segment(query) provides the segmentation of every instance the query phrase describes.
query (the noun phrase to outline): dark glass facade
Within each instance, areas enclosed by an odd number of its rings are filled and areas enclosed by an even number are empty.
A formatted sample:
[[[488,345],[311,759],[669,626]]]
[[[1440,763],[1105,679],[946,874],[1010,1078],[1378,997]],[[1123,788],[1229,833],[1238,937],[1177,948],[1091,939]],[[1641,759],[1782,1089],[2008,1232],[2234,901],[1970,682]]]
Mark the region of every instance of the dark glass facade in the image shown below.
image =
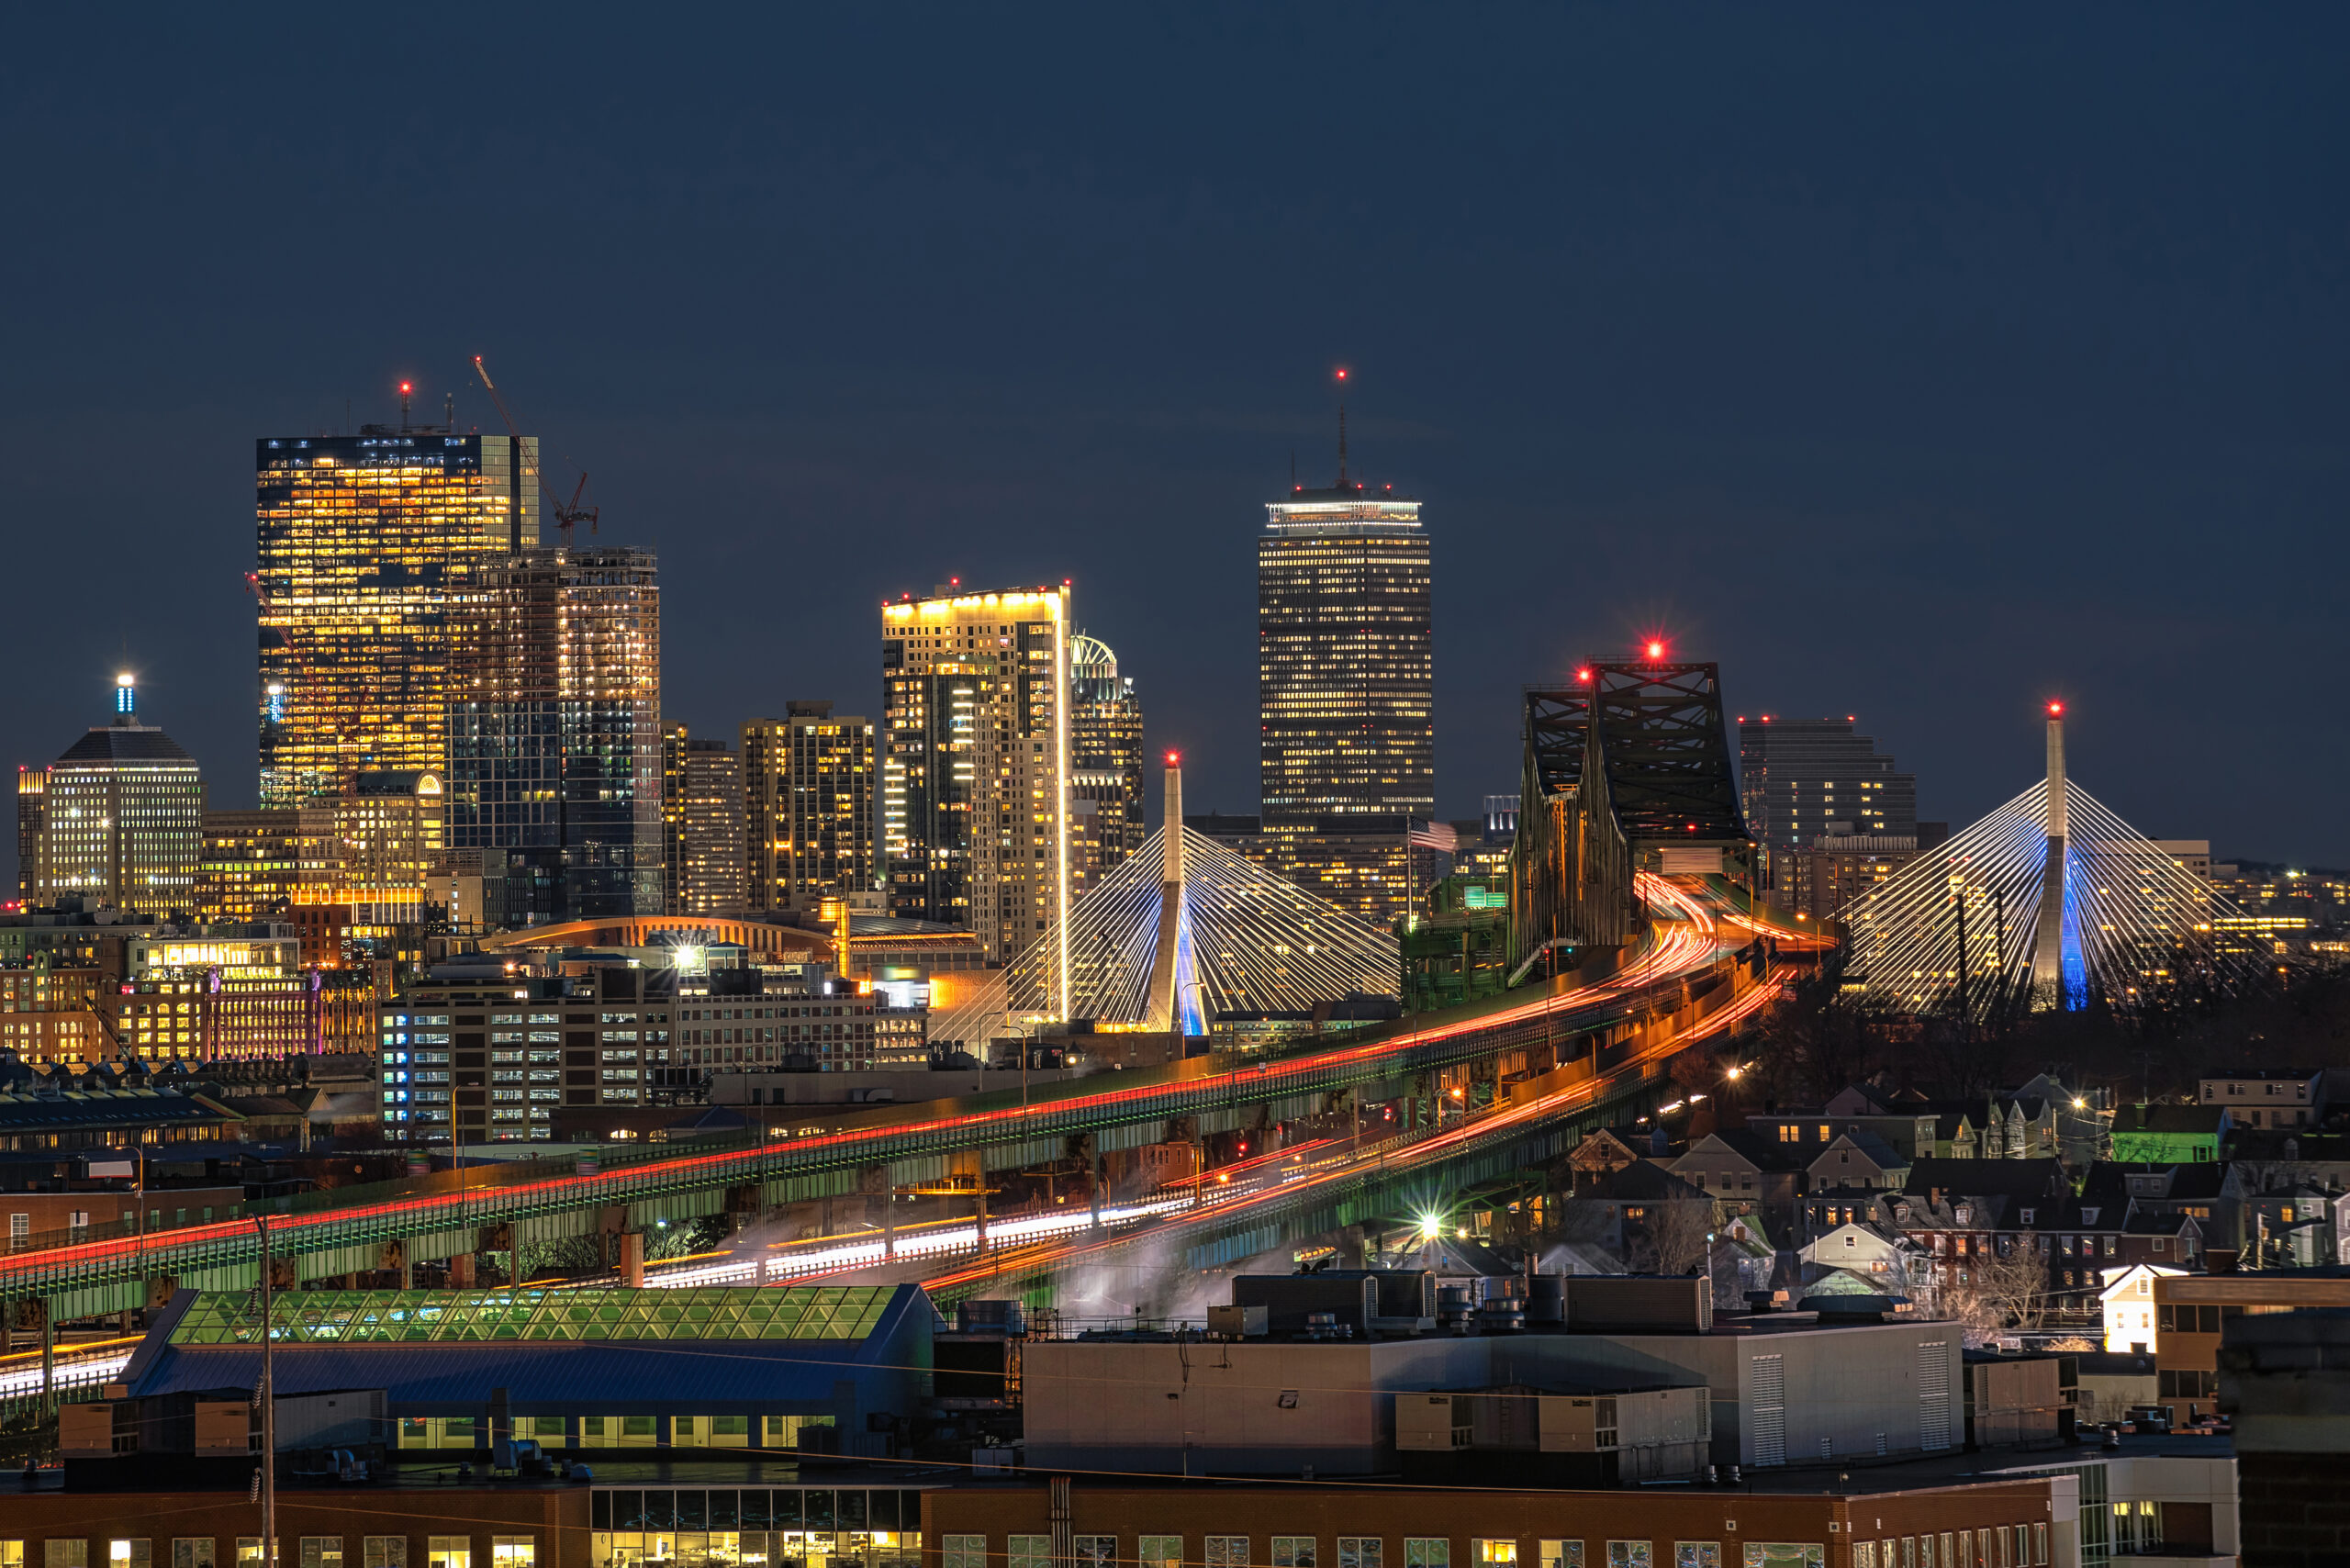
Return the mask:
[[[461,599],[455,695],[449,711],[448,842],[453,849],[499,849],[539,873],[509,880],[509,918],[520,913],[528,923],[659,913],[663,903],[662,739],[659,723],[660,614],[655,559],[648,551],[608,548],[532,551],[487,566]],[[539,888],[543,904],[520,913],[510,907],[519,889]]]
[[[1914,850],[1917,833],[1916,776],[1895,771],[1895,758],[1877,753],[1872,737],[1855,734],[1853,719],[1789,719],[1774,716],[1739,719],[1740,801],[1747,824],[1768,856],[1771,885],[1784,906],[1809,910],[1818,899],[1797,896],[1806,851],[1822,837],[1870,840],[1854,847],[1863,850]]]

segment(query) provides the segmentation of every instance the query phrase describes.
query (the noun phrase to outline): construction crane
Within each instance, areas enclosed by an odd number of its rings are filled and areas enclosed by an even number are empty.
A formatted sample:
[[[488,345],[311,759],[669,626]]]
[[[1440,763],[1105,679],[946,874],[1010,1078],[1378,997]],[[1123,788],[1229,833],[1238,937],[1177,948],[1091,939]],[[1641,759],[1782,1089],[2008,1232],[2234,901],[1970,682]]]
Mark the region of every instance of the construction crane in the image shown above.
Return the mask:
[[[475,355],[472,364],[516,442],[518,454],[541,491],[548,512],[556,520],[564,549],[571,548],[575,525],[584,520],[593,532],[598,531],[599,508],[580,505],[588,477],[584,469],[569,503],[562,501],[551,488],[540,465],[530,456],[517,422],[484,365],[483,356]]]

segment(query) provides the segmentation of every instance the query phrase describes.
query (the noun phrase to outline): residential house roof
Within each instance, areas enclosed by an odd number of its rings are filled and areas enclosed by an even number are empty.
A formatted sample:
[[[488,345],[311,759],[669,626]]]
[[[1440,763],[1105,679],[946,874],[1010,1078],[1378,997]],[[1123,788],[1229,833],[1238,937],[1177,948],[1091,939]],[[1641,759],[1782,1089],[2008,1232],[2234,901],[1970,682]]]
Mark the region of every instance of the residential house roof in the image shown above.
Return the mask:
[[[1799,1146],[1784,1145],[1742,1128],[1717,1131],[1693,1144],[1680,1159],[1686,1162],[1712,1146],[1732,1152],[1760,1170],[1788,1172],[1803,1170],[1804,1164]]]
[[[2055,1159],[1973,1159],[1936,1158],[1917,1159],[1902,1190],[1907,1196],[1937,1193],[1971,1197],[2007,1195],[2027,1200],[2053,1197],[2065,1188],[2061,1165]]]
[[[1653,1160],[1644,1159],[1596,1178],[1578,1192],[1574,1201],[1592,1200],[1623,1202],[1691,1200],[1705,1200],[1710,1194]]]
[[[1912,1162],[1878,1135],[1864,1129],[1837,1136],[1810,1164],[1815,1173],[1841,1146],[1850,1152],[1859,1154],[1880,1169],[1889,1172],[1908,1169]]]

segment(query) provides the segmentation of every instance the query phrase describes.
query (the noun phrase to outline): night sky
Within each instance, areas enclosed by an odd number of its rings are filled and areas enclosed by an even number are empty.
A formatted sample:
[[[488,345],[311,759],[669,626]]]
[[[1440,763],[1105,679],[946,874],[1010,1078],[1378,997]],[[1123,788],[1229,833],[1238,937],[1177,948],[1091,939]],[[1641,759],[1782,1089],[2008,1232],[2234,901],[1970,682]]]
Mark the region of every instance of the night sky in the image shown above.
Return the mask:
[[[143,712],[197,754],[218,807],[253,800],[252,439],[396,417],[395,383],[415,379],[420,414],[498,427],[464,374],[481,353],[561,476],[588,468],[606,542],[657,548],[665,582],[666,712],[711,735],[800,696],[878,710],[878,601],[957,576],[992,587],[1075,578],[1079,616],[1139,682],[1152,745],[1185,749],[1192,809],[1255,809],[1254,543],[1265,501],[1335,470],[1334,365],[1348,365],[1356,469],[1423,498],[1435,548],[1439,811],[1462,817],[1516,783],[1516,690],[1661,629],[1682,656],[1719,660],[1733,711],[1854,715],[1919,779],[1921,815],[1965,823],[2037,777],[2041,700],[2070,700],[2075,777],[2153,835],[2210,838],[2220,857],[2350,865],[2344,656],[2349,11],[2331,8],[1378,8],[856,7],[834,25],[675,8],[200,10],[17,15],[0,71],[7,151],[0,429],[13,624],[3,719],[9,761],[46,762],[104,713],[114,670],[140,672]]]

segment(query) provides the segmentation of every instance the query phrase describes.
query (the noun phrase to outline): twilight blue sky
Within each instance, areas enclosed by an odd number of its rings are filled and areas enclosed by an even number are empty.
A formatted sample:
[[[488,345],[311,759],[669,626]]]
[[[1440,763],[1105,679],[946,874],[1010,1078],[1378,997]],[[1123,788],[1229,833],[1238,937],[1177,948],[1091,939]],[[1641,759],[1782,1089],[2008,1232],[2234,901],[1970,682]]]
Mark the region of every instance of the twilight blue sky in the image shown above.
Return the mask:
[[[1333,466],[1330,366],[1351,365],[1357,466],[1424,498],[1436,549],[1440,810],[1460,816],[1516,780],[1516,690],[1659,626],[1685,655],[1719,659],[1734,711],[1853,714],[1919,778],[1922,814],[1967,822],[2034,776],[2042,698],[2071,700],[2076,777],[2141,828],[2252,857],[2350,864],[2342,711],[2350,347],[2345,14],[2340,7],[882,7],[32,12],[14,22],[0,76],[8,221],[0,250],[0,478],[16,627],[1,727],[12,761],[45,761],[96,721],[119,663],[142,671],[145,711],[200,756],[218,805],[252,797],[252,438],[391,414],[402,375],[431,411],[455,385],[462,424],[493,417],[461,377],[480,352],[532,428],[590,469],[608,541],[656,547],[666,581],[666,711],[709,734],[801,695],[876,706],[878,600],[940,580],[1077,580],[1080,615],[1140,682],[1153,745],[1185,748],[1194,810],[1254,805],[1253,533],[1291,468],[1320,482]]]

